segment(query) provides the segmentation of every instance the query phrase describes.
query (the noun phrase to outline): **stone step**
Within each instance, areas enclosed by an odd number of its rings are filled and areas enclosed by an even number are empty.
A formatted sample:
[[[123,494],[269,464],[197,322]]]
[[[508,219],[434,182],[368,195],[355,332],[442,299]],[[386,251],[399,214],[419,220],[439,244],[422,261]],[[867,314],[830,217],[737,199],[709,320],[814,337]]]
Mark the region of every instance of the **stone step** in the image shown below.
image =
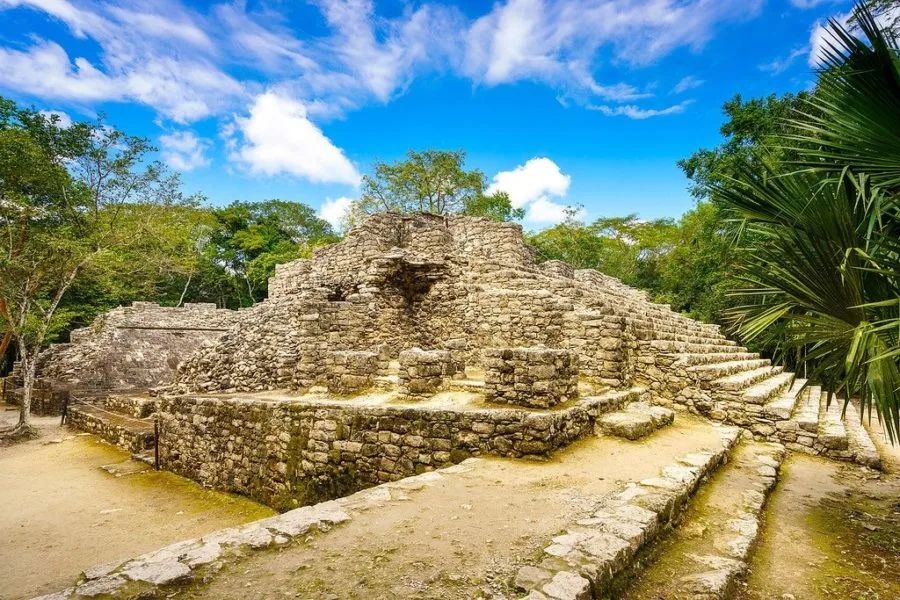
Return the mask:
[[[821,386],[810,386],[801,396],[795,408],[794,419],[797,422],[799,429],[816,435],[818,428],[821,390]]]
[[[784,369],[779,366],[765,366],[753,370],[739,373],[711,381],[707,385],[712,389],[717,390],[734,391],[741,391],[752,386],[757,383],[780,373]]]
[[[111,411],[138,418],[144,418],[150,416],[156,409],[156,399],[143,396],[114,394],[107,397],[104,401],[104,407]]]
[[[707,353],[697,353],[671,354],[675,359],[675,365],[682,366],[688,366],[744,360],[751,360],[759,358],[759,354],[750,352],[711,352]]]
[[[738,577],[746,571],[751,551],[760,529],[763,509],[770,493],[776,484],[778,471],[786,453],[782,445],[749,441],[742,443],[734,450],[731,461],[712,476],[686,511],[681,523],[672,534],[648,550],[649,566],[637,575],[629,587],[616,597],[626,600],[658,600],[662,598],[725,599],[733,593]]]
[[[807,380],[803,379],[795,379],[793,384],[790,388],[783,391],[776,397],[767,402],[763,407],[762,415],[770,419],[781,420],[789,420],[794,411],[794,409],[801,395],[801,392]]]
[[[154,431],[154,421],[146,419],[140,419],[127,415],[109,410],[101,406],[85,404],[80,404],[68,407],[67,423],[73,428],[95,434],[106,441],[130,453],[139,453],[153,447],[155,438]]]
[[[776,398],[783,392],[789,388],[794,377],[794,373],[781,371],[781,367],[776,367],[780,370],[772,376],[747,388],[742,394],[742,399],[745,403],[761,405],[765,404],[771,400]]]
[[[659,331],[654,331],[653,339],[660,340],[668,340],[702,344],[714,345],[732,347],[736,347],[738,342],[724,338],[719,338],[703,337],[689,334]]]
[[[655,331],[676,334],[695,334],[699,337],[720,340],[728,339],[720,333],[696,326],[670,320],[660,322],[658,319],[650,319],[648,323]]]
[[[664,407],[654,406],[644,402],[631,402],[624,410],[603,414],[596,421],[595,429],[599,433],[625,438],[633,441],[643,438],[661,428],[671,424],[674,420],[674,411]]]
[[[842,417],[843,401],[836,396],[832,396],[829,405],[827,392],[821,392],[820,397],[820,410],[816,443],[815,448],[824,453],[838,451],[849,451],[849,441],[846,428]]]
[[[746,352],[746,348],[736,346],[717,344],[703,344],[670,340],[655,339],[650,341],[651,348],[660,352],[667,353],[692,354],[705,353],[715,353]]]
[[[738,360],[716,363],[710,363],[692,366],[687,369],[688,373],[692,374],[702,381],[707,381],[720,378],[739,373],[747,372],[764,367],[770,366],[770,361],[767,359]]]
[[[850,451],[853,453],[853,460],[858,463],[867,466],[871,468],[880,469],[882,464],[880,454],[868,432],[863,425],[861,420],[859,411],[852,401],[846,408],[844,422],[847,432]]]
[[[514,580],[515,587],[525,593],[530,600],[567,599],[576,600],[615,597],[612,593],[629,574],[637,559],[649,545],[675,523],[705,479],[726,463],[741,435],[740,428],[718,427],[723,446],[686,454],[661,470],[658,477],[628,483],[618,491],[607,495],[592,511],[565,528],[565,532],[553,538],[540,555],[526,558],[527,563],[519,569]]]

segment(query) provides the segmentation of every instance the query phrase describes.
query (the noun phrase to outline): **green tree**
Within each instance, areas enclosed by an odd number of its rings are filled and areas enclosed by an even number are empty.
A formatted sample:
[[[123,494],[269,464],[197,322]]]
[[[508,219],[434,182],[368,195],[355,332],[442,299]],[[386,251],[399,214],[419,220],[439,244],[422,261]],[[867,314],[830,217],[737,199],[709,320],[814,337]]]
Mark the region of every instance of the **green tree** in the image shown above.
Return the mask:
[[[421,212],[436,214],[462,214],[485,217],[501,221],[520,219],[524,216],[524,210],[513,208],[508,195],[502,192],[487,194],[487,178],[481,170],[465,170],[465,151],[426,150],[421,152],[409,151],[405,160],[392,163],[376,162],[372,175],[363,176],[361,197],[352,205],[348,219],[351,225],[365,216],[381,212],[393,211],[406,213]]]
[[[257,203],[234,202],[226,207],[212,210],[215,223],[210,235],[206,258],[212,265],[219,265],[232,275],[235,284],[231,296],[234,300],[226,304],[241,306],[249,305],[265,297],[267,281],[274,273],[275,265],[310,256],[315,248],[339,240],[329,223],[317,217],[314,209],[302,203],[279,200],[269,200]],[[214,270],[210,270],[208,274],[214,274]]]
[[[805,91],[798,94],[773,95],[745,100],[739,93],[722,106],[726,119],[719,131],[725,139],[723,143],[712,149],[700,149],[688,158],[678,161],[678,165],[691,182],[690,191],[697,200],[715,200],[715,189],[734,177],[747,163],[764,164],[774,168],[779,162],[796,155],[776,143],[795,128],[790,119],[799,107],[804,106],[811,95]]]
[[[67,293],[87,268],[97,266],[117,253],[145,244],[149,229],[145,220],[130,221],[127,217],[135,206],[172,206],[181,201],[176,180],[158,164],[145,160],[153,148],[143,139],[127,135],[100,122],[76,124],[63,130],[54,119],[47,119],[32,109],[21,109],[6,99],[0,100],[0,288],[2,329],[14,337],[23,367],[25,386],[19,422],[11,434],[30,430],[30,405],[38,355],[44,342],[62,326],[66,315],[58,309]],[[167,215],[167,210],[159,210],[157,215]]]

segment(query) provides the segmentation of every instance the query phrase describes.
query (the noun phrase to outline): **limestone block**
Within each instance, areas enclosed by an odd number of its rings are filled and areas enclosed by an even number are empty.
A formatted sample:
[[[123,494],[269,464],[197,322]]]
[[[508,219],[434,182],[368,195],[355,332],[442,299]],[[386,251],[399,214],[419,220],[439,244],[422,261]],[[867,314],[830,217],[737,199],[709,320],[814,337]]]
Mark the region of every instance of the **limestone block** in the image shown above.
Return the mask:
[[[375,377],[379,369],[379,357],[377,353],[361,351],[329,351],[326,355],[326,377],[329,391],[340,393],[356,392],[367,389],[373,386]]]
[[[453,377],[456,373],[456,365],[449,350],[432,350],[428,351],[416,348],[399,353],[399,365],[398,390],[401,395],[410,396],[425,396],[433,394],[442,389],[446,381]]]
[[[546,408],[577,397],[578,355],[571,350],[555,349],[539,347],[527,348],[489,348],[484,351],[485,383],[485,392],[488,399],[492,401],[530,407]]]

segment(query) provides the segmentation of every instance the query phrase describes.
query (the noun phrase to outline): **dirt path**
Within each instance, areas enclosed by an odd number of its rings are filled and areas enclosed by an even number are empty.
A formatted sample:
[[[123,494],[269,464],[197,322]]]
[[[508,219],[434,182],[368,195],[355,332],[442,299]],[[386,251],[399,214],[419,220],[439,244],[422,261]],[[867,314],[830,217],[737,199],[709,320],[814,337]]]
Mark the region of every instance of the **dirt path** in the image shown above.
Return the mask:
[[[769,600],[773,598],[804,600],[882,600],[900,598],[900,482],[896,471],[880,474],[853,466],[795,453],[782,466],[781,482],[770,500],[760,543],[753,557],[748,581],[738,596],[738,600]]]
[[[170,473],[150,471],[117,477],[101,469],[102,465],[121,464],[121,470],[129,471],[141,465],[128,460],[128,455],[87,435],[79,435],[58,426],[58,417],[34,419],[41,435],[38,439],[0,449],[0,593],[0,599],[28,598],[68,587],[87,568],[150,551],[172,542],[201,535],[211,531],[271,515],[273,511],[248,500],[203,489],[198,485]]]
[[[483,460],[470,472],[443,479],[432,487],[408,493],[409,500],[390,501],[305,544],[258,555],[223,570],[209,586],[188,590],[177,597],[228,599],[302,598],[306,599],[453,598],[489,597],[496,592],[508,592],[507,583],[521,559],[541,550],[564,525],[593,506],[598,498],[626,483],[656,475],[676,456],[721,444],[712,426],[680,414],[673,425],[638,443],[612,438],[593,438],[574,445],[547,463],[494,459]]]

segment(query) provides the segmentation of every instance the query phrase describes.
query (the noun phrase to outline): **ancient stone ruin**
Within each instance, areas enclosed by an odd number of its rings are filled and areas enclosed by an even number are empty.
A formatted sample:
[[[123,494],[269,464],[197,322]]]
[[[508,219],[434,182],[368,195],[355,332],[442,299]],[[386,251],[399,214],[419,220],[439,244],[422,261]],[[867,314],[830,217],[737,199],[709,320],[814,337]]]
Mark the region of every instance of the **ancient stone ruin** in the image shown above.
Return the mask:
[[[88,328],[73,332],[71,344],[51,347],[44,358],[39,376],[77,389],[136,390],[169,385],[158,398],[113,393],[102,408],[86,404],[72,410],[72,420],[135,451],[151,444],[150,414],[161,422],[160,452],[164,466],[207,484],[236,491],[284,507],[413,474],[479,454],[514,456],[545,455],[595,430],[650,433],[655,423],[646,404],[685,408],[713,419],[747,428],[758,439],[783,442],[792,449],[875,465],[878,458],[851,405],[844,419],[836,403],[826,409],[822,392],[722,336],[717,326],[698,323],[648,299],[647,295],[595,270],[579,270],[559,261],[537,262],[518,225],[458,216],[380,214],[370,218],[335,245],[318,250],[312,258],[278,266],[267,301],[238,312],[198,304],[175,309],[143,303],[109,312]],[[635,400],[647,409],[607,415]]]
[[[69,408],[71,422],[137,454],[157,448],[161,466],[214,488],[240,493],[282,510],[309,505],[454,465],[476,456],[545,457],[577,440],[599,434],[638,440],[673,422],[680,408],[732,427],[722,429],[724,451],[686,457],[655,484],[680,498],[660,507],[641,504],[626,490],[627,501],[608,509],[610,522],[637,519],[643,545],[658,531],[657,521],[642,520],[651,510],[671,521],[705,476],[725,461],[743,432],[760,442],[779,442],[789,449],[878,467],[879,456],[852,403],[843,417],[838,403],[829,404],[820,390],[725,338],[717,326],[696,322],[595,270],[579,270],[559,261],[538,262],[518,225],[458,216],[380,214],[367,219],[340,243],[317,250],[311,259],[280,265],[269,283],[269,300],[235,313],[203,305],[172,309],[143,304],[110,312],[64,347],[50,348],[42,363],[40,378],[71,386],[76,403]],[[553,589],[565,568],[543,565],[535,571],[524,571],[522,589]],[[774,483],[773,469],[785,455],[780,446],[761,444],[759,474],[766,492]],[[547,552],[575,551],[577,536],[548,548]],[[621,541],[631,557],[640,546]]]

